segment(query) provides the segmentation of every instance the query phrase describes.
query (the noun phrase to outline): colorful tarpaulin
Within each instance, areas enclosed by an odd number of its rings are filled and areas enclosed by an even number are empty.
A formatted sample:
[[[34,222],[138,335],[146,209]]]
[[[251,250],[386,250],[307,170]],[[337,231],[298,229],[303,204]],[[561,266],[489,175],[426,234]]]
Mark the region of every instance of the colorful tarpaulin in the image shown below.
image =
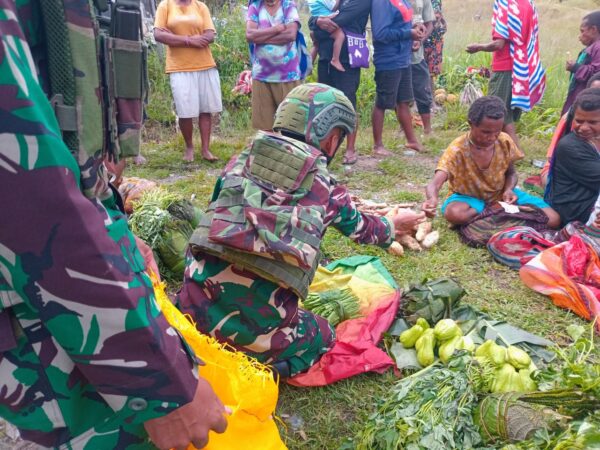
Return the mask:
[[[388,271],[377,257],[357,255],[331,263],[326,268],[320,267],[310,288],[310,292],[323,292],[333,290],[342,290],[348,286],[360,301],[360,311],[362,317],[345,321],[339,324],[336,329],[336,342],[333,348],[305,373],[297,375],[288,380],[290,384],[298,386],[323,386],[362,373],[373,371],[380,373],[395,365],[393,360],[382,350],[377,347],[385,331],[387,331],[394,319],[399,306],[400,290]]]
[[[598,250],[588,238],[577,235],[573,235],[569,240],[545,250],[520,269],[520,275],[523,282],[532,289],[542,294],[549,296],[555,305],[567,309],[588,320],[596,320],[596,328],[600,333],[600,259],[598,255]]]
[[[228,428],[222,435],[210,431],[208,444],[204,449],[213,450],[237,450],[241,448],[269,450],[283,450],[287,448],[281,439],[273,417],[278,397],[278,386],[274,380],[272,372],[260,363],[240,352],[228,349],[209,336],[199,333],[195,327],[170,301],[164,291],[164,286],[154,278],[154,284],[157,302],[168,321],[182,336],[195,353],[206,365],[198,367],[200,375],[208,381],[221,401],[233,411],[227,418]],[[195,448],[190,445],[189,450]]]

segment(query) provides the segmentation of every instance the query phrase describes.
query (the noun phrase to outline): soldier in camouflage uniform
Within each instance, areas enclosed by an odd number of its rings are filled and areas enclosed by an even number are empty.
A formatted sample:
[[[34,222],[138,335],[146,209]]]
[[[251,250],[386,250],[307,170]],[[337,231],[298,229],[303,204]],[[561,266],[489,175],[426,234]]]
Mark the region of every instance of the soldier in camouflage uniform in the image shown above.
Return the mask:
[[[424,219],[424,214],[405,213],[390,220],[360,213],[354,205],[346,188],[337,184],[328,170],[328,164],[346,135],[355,131],[356,116],[352,105],[342,92],[322,84],[307,84],[293,89],[277,110],[274,127],[279,133],[259,132],[249,147],[228,163],[217,183],[206,215],[192,236],[183,286],[178,298],[179,308],[194,318],[200,330],[273,366],[282,375],[294,375],[308,368],[334,344],[334,331],[326,320],[298,307],[299,298],[304,298],[319,261],[321,240],[328,226],[333,226],[356,242],[388,247],[397,233],[404,233]]]
[[[148,432],[160,448],[183,447],[191,442],[205,445],[209,427],[222,432],[225,426],[222,405],[204,380],[198,379],[197,362],[177,333],[169,326],[155,303],[152,284],[144,272],[144,261],[127,226],[126,217],[118,210],[102,171],[102,140],[81,134],[74,155],[67,149],[52,108],[39,84],[35,48],[41,44],[40,2],[0,0],[0,203],[3,212],[0,228],[0,416],[18,427],[22,437],[44,448],[85,449],[136,449],[157,448],[148,440]],[[90,51],[95,52],[89,1],[70,2],[66,14],[79,20],[78,26],[70,26],[71,39],[87,39]],[[99,89],[99,79],[87,76],[83,64],[76,73],[80,83],[91,83]],[[193,419],[203,427],[198,429],[164,431],[165,427],[190,424]],[[95,109],[87,109],[90,97],[76,100],[86,114]],[[87,125],[90,129],[101,124],[100,116]]]

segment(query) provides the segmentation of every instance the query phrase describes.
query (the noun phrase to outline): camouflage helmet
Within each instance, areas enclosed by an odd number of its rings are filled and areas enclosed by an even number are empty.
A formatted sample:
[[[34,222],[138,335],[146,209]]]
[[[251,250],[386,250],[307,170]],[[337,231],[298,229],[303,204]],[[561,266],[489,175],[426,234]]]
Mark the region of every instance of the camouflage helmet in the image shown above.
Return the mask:
[[[339,127],[347,134],[352,133],[356,126],[356,113],[349,99],[339,90],[324,84],[314,83],[308,83],[297,87],[290,91],[276,111],[273,129],[301,138],[306,143],[320,149],[320,143],[334,128]]]

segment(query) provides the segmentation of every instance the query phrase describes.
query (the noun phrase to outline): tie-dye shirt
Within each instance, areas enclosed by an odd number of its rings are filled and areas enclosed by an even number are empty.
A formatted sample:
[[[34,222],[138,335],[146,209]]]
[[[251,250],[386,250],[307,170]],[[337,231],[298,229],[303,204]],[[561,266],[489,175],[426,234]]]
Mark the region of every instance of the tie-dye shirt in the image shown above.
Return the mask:
[[[296,42],[279,45],[269,44],[258,44],[254,45],[252,64],[252,78],[264,82],[275,83],[295,81],[300,80],[299,59]],[[258,29],[266,29],[283,23],[288,24],[296,22],[300,26],[299,15],[295,3],[291,0],[282,0],[281,5],[273,17],[269,14],[262,0],[251,2],[248,9],[247,20],[258,24]]]

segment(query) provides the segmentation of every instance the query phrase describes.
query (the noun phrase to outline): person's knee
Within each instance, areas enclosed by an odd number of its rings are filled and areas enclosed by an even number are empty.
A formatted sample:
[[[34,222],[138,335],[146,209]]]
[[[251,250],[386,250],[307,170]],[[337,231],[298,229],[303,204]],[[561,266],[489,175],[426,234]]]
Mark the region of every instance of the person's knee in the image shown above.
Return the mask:
[[[466,223],[472,219],[480,213],[477,210],[467,203],[459,201],[455,201],[448,204],[444,212],[444,217],[451,223],[457,225],[461,225]]]
[[[547,225],[551,228],[557,228],[560,226],[561,220],[560,215],[553,209],[549,207],[547,208],[543,208],[543,210],[548,219]]]

